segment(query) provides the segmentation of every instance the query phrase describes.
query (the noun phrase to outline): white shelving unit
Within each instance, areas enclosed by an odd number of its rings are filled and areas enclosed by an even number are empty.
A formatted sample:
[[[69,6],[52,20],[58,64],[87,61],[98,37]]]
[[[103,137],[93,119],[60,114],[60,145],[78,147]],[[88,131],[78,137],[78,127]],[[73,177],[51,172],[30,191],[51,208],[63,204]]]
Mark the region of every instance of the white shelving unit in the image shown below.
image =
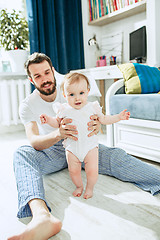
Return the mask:
[[[94,26],[101,26],[106,25],[113,22],[126,18],[130,16],[132,16],[139,13],[146,11],[146,8],[147,0],[142,0],[144,1],[138,2],[133,4],[120,9],[102,17],[89,22],[88,24]]]

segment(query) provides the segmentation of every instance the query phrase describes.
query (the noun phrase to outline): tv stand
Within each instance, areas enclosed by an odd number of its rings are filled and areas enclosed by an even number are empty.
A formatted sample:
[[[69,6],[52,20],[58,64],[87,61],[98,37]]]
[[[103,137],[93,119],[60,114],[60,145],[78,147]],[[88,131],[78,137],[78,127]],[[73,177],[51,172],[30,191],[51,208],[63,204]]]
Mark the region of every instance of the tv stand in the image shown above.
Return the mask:
[[[135,59],[136,63],[141,63],[146,64],[146,58],[144,57],[138,57],[136,58]]]
[[[141,57],[137,58],[135,58],[136,62],[138,63],[142,63],[143,58]]]

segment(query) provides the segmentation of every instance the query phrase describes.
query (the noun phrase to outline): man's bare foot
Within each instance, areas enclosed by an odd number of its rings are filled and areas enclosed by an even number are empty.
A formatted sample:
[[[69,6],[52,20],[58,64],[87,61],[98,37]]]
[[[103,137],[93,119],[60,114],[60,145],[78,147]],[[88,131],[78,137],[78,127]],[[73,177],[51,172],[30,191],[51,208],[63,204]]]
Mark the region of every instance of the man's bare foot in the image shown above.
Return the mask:
[[[93,189],[88,188],[87,187],[83,196],[84,199],[87,199],[92,197],[93,195]]]
[[[61,230],[62,224],[59,219],[55,218],[54,216],[49,213],[45,214],[43,214],[36,217],[32,219],[30,223],[27,226],[25,231],[18,235],[8,238],[8,240],[46,240],[51,237],[58,233]]]
[[[77,187],[75,191],[72,193],[74,197],[80,197],[81,196],[83,191],[83,187]]]

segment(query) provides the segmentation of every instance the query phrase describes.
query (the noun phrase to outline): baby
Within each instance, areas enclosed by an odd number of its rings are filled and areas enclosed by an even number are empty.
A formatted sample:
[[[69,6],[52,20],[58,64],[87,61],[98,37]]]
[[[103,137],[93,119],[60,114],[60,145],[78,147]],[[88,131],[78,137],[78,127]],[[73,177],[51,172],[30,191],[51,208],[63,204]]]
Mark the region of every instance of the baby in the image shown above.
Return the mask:
[[[70,73],[65,76],[62,86],[63,94],[67,101],[68,102],[63,104],[59,103],[53,104],[53,110],[57,113],[57,117],[50,117],[43,113],[40,117],[42,125],[46,123],[55,128],[58,128],[60,123],[60,119],[67,118],[72,118],[72,124],[76,125],[78,132],[78,141],[75,141],[69,138],[65,139],[64,143],[70,176],[72,180],[76,187],[76,189],[73,193],[73,196],[78,197],[82,196],[83,189],[83,184],[81,174],[81,165],[83,161],[85,165],[85,170],[87,178],[87,183],[84,195],[83,196],[86,199],[93,197],[93,192],[94,186],[98,178],[98,137],[95,135],[91,137],[88,137],[88,129],[87,124],[90,120],[90,116],[97,114],[99,122],[104,125],[111,124],[117,122],[121,120],[128,120],[131,114],[125,110],[116,115],[110,116],[103,115],[101,108],[98,102],[88,102],[88,95],[90,90],[90,86],[89,81],[85,75],[77,73]]]

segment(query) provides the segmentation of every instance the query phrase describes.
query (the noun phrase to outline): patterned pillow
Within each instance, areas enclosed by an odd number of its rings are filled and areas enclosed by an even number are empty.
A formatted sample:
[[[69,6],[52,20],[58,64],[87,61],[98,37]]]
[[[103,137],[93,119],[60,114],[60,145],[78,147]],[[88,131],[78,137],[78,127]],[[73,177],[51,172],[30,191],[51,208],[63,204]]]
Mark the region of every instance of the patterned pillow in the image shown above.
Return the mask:
[[[124,79],[125,83],[125,90],[126,94],[152,93],[156,93],[160,91],[160,72],[157,67],[152,67],[145,65],[137,63],[125,63],[127,64],[122,64],[118,66],[120,70],[123,74]]]

